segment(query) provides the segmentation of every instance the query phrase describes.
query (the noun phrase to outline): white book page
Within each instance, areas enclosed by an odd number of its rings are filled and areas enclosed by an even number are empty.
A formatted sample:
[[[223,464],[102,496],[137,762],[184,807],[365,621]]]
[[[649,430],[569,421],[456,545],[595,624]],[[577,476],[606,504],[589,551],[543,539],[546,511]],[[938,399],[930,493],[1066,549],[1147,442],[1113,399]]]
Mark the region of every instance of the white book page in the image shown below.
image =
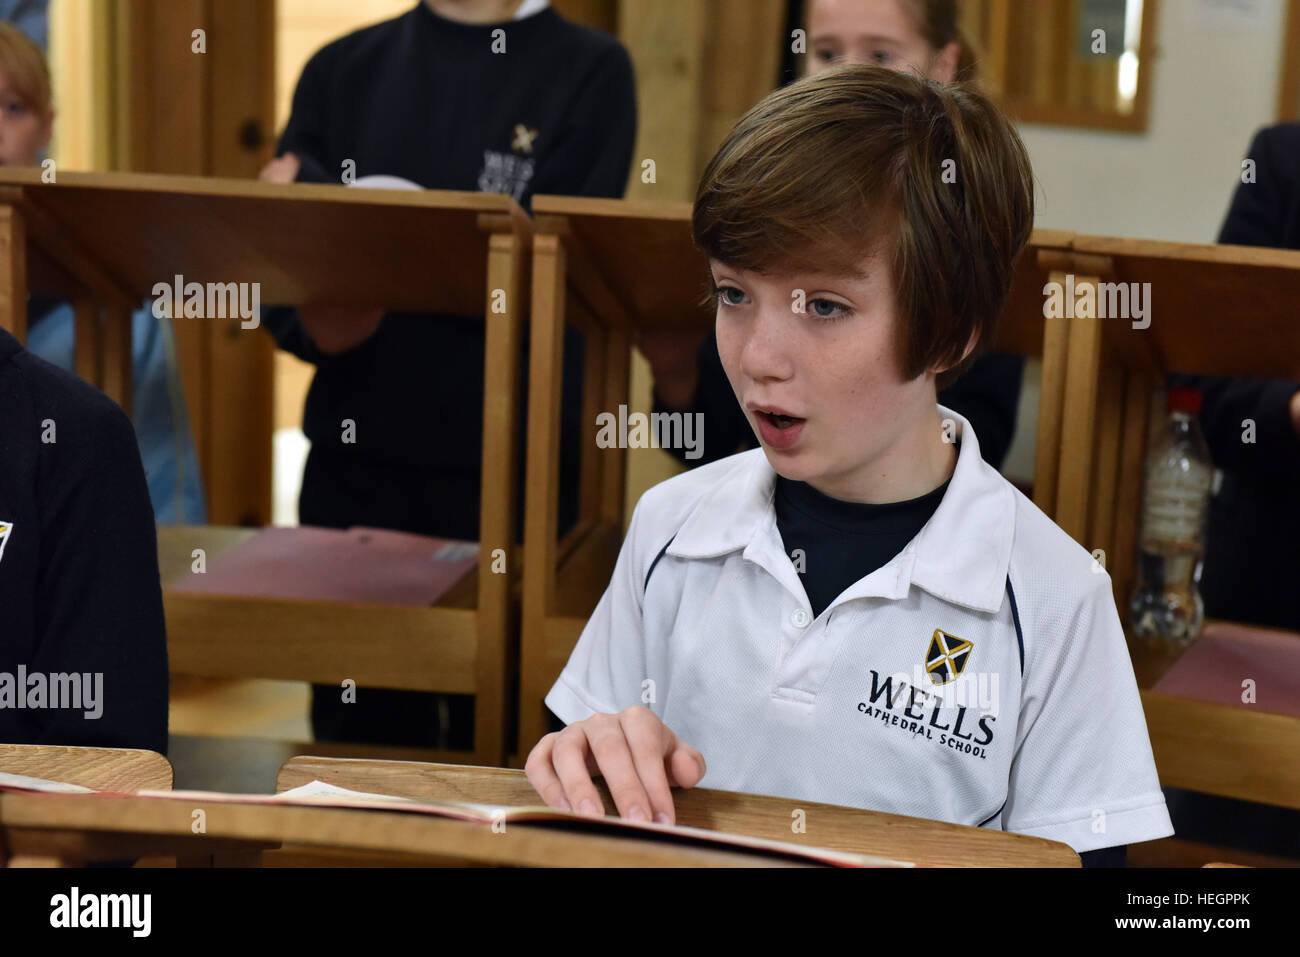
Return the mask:
[[[93,793],[94,789],[84,787],[73,784],[53,781],[3,772],[0,772],[0,786],[18,788],[36,791],[56,793]]]

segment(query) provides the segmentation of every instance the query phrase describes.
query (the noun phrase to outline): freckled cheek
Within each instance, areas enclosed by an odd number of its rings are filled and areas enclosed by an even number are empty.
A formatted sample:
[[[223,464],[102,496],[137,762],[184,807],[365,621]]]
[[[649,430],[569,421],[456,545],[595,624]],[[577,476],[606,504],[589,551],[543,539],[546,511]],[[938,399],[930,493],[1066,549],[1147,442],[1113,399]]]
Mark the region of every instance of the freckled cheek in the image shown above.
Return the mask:
[[[846,350],[834,354],[833,358],[821,368],[817,378],[825,384],[824,394],[829,408],[834,409],[836,417],[848,427],[855,427],[865,419],[875,417],[896,404],[894,377],[888,365],[890,357],[886,352],[869,349],[852,351]]]

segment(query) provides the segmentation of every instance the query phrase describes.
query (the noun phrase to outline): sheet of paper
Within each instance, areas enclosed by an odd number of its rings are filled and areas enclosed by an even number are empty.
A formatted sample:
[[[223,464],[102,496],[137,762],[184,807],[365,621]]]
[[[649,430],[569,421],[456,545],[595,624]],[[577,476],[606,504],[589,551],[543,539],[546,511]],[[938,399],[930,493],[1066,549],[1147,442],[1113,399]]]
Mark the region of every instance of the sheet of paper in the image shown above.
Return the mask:
[[[1212,622],[1206,625],[1201,635],[1153,686],[1152,690],[1173,696],[1212,702],[1235,707],[1300,717],[1300,641],[1294,633],[1223,622]]]
[[[208,560],[204,573],[191,572],[167,583],[169,589],[178,592],[323,601],[348,601],[387,605],[426,606],[434,604],[477,565],[477,544],[380,529],[360,528],[341,530],[301,526],[264,528],[248,540]]]
[[[414,803],[413,799],[403,797],[366,792],[355,791],[317,780],[308,783],[292,789],[281,792],[276,795],[277,799],[290,801],[302,798],[314,798],[327,797],[362,800],[373,800]]]
[[[10,787],[28,790],[57,793],[94,793],[93,789],[67,783],[53,781],[4,772],[0,772],[0,787]]]
[[[914,863],[865,854],[839,851],[787,842],[677,825],[632,822],[611,816],[595,819],[542,806],[511,806],[451,801],[427,802],[381,794],[354,791],[314,779],[306,785],[275,795],[232,794],[190,791],[140,791],[137,796],[195,803],[219,803],[329,807],[427,814],[486,824],[504,820],[508,825],[599,828],[611,834],[633,835],[647,832],[704,846],[742,848],[847,867],[915,867]]]

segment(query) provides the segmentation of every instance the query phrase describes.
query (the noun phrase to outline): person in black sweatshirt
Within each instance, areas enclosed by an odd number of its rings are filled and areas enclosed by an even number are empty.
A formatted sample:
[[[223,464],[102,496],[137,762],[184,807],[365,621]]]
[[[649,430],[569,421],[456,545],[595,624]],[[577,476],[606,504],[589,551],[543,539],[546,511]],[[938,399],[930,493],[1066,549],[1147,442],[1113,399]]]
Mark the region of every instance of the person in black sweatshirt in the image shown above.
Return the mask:
[[[1168,377],[1168,386],[1195,386],[1204,393],[1200,421],[1215,465],[1223,471],[1222,487],[1211,499],[1201,588],[1207,617],[1300,631],[1300,604],[1295,587],[1300,580],[1300,421],[1300,380],[1177,375]],[[1239,182],[1218,239],[1219,243],[1279,248],[1300,249],[1300,122],[1264,128],[1254,138],[1247,157],[1254,161],[1254,175]],[[1245,419],[1255,422],[1254,443],[1244,441]],[[1300,377],[1300,356],[1294,359]]]
[[[635,92],[630,59],[615,38],[566,21],[540,0],[425,0],[402,16],[349,34],[317,51],[302,71],[289,120],[263,179],[338,183],[345,176],[391,175],[431,188],[507,193],[527,209],[535,193],[620,198],[629,175],[636,124]],[[484,317],[315,308],[265,310],[262,321],[282,347],[317,366],[304,411],[304,431],[311,442],[299,504],[303,524],[339,528],[362,525],[477,541],[481,483]],[[337,686],[319,686],[313,691],[312,726],[318,739],[463,748],[471,746],[472,701],[407,691],[359,689],[355,703],[344,704]],[[575,522],[581,422],[582,339],[570,328],[565,339],[562,414],[560,529]],[[353,442],[342,442],[344,419],[354,422]],[[450,737],[440,709],[450,703]],[[525,456],[520,452],[517,472],[521,491]],[[525,419],[521,414],[518,441],[523,450]],[[522,531],[522,491],[515,525]],[[430,281],[436,281],[439,265],[430,262]]]
[[[131,420],[112,400],[91,386],[26,351],[14,337],[0,329],[0,620],[0,742],[138,748],[166,753],[168,724],[168,676],[165,631],[153,510]]]

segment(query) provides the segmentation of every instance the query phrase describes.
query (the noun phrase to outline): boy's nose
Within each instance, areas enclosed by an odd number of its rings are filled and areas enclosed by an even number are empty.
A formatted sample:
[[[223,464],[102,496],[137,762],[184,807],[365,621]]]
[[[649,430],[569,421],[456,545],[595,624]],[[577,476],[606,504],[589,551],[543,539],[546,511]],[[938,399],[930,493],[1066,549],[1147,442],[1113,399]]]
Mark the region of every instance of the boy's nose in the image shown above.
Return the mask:
[[[794,371],[788,348],[792,315],[782,314],[778,307],[759,310],[749,330],[741,352],[741,367],[746,376],[755,380],[789,378]]]

